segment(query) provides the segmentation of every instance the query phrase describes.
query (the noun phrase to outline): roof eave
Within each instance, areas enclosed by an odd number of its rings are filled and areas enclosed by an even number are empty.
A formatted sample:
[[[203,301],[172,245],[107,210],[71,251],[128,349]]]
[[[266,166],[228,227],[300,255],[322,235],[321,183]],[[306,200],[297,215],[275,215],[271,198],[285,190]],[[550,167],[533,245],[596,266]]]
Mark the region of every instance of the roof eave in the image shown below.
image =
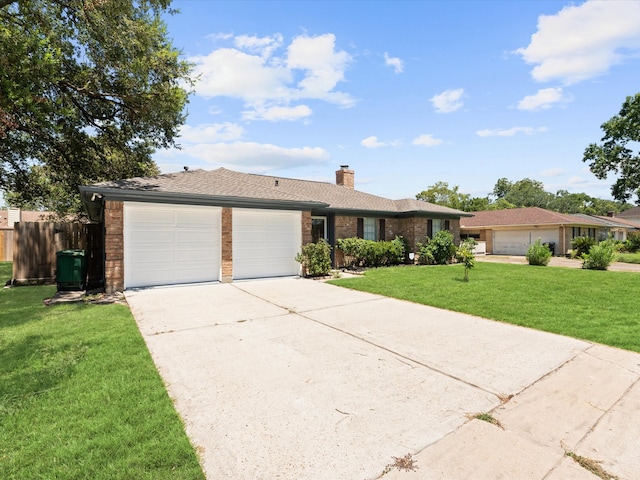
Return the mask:
[[[186,204],[208,206],[257,208],[291,210],[309,210],[326,207],[325,203],[309,201],[297,201],[273,199],[263,199],[229,196],[221,196],[150,191],[124,190],[90,186],[80,187],[84,203],[106,200],[154,203]]]

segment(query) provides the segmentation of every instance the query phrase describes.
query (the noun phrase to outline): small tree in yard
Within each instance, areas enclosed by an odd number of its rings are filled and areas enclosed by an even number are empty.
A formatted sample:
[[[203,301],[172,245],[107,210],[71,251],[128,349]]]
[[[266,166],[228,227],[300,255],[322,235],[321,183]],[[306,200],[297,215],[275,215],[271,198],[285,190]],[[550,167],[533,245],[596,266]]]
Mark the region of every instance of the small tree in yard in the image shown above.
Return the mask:
[[[530,265],[541,266],[546,266],[549,262],[552,255],[550,250],[546,245],[542,244],[541,239],[537,239],[534,244],[530,246],[527,252],[526,257]]]
[[[319,242],[306,244],[302,248],[302,252],[296,255],[295,260],[302,265],[304,275],[312,277],[327,275],[331,269],[331,258],[330,254],[331,250],[331,246],[323,238]]]
[[[468,283],[469,277],[469,270],[475,266],[475,256],[473,252],[473,248],[475,247],[476,243],[474,239],[468,239],[463,242],[458,248],[456,252],[456,258],[459,263],[463,263],[465,268],[464,273],[464,281]]]

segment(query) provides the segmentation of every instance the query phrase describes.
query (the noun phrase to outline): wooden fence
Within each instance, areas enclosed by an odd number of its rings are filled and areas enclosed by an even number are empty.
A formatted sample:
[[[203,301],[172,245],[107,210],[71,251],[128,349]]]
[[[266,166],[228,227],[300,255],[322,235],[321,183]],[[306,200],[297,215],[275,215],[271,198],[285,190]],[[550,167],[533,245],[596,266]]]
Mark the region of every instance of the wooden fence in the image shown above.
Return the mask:
[[[102,285],[104,268],[102,224],[63,223],[45,222],[21,222],[15,224],[13,234],[13,282],[18,283],[55,283],[57,260],[56,252],[61,250],[78,249],[85,250],[85,255],[89,289]]]
[[[6,227],[2,227],[0,230],[0,261],[12,261],[13,257],[13,228]]]

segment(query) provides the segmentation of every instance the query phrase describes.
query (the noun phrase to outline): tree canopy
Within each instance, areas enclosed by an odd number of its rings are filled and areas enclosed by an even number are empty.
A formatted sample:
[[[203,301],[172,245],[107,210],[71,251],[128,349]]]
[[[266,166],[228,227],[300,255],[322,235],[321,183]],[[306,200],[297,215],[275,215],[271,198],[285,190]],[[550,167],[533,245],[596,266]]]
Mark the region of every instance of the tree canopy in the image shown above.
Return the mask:
[[[169,0],[0,0],[0,172],[0,188],[6,192],[7,202],[17,206],[32,205],[63,213],[80,211],[78,185],[102,181],[157,173],[158,169],[151,156],[156,149],[175,146],[178,129],[185,119],[184,109],[188,96],[190,65],[182,59],[168,38],[161,14],[172,13]]]
[[[570,193],[565,190],[558,190],[555,194],[545,191],[542,182],[527,178],[514,182],[501,177],[497,181],[491,194],[486,197],[474,197],[460,192],[458,186],[450,187],[448,183],[440,181],[416,195],[417,199],[469,212],[484,210],[498,210],[522,207],[538,207],[569,214],[581,213],[597,215],[606,215],[609,211],[619,212],[631,206],[625,203],[591,197],[584,193]]]
[[[638,147],[640,143],[640,93],[626,98],[619,113],[601,125],[605,135],[601,138],[602,144],[591,144],[585,149],[583,161],[588,162],[592,173],[599,179],[606,179],[610,173],[619,176],[612,187],[612,196],[619,201],[626,201],[635,195],[636,203],[640,204],[640,151]]]

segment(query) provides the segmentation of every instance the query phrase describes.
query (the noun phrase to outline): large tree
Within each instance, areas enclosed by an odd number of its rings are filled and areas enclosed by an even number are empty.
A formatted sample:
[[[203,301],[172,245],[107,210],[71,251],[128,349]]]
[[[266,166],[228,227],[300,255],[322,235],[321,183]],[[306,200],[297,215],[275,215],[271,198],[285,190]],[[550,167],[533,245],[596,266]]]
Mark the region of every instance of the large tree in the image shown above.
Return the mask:
[[[158,173],[152,154],[156,149],[174,146],[178,130],[185,118],[184,109],[188,96],[190,65],[181,58],[169,39],[161,15],[171,13],[169,0],[0,0],[0,177],[0,188],[6,192],[9,201],[17,205],[36,205],[63,213],[81,211],[77,186],[93,182]]]
[[[637,204],[640,204],[640,152],[637,147],[640,140],[640,92],[634,96],[630,96],[626,98],[619,113],[601,125],[605,135],[601,138],[602,144],[589,144],[584,153],[583,161],[589,163],[590,169],[595,176],[600,179],[606,179],[610,173],[619,176],[612,187],[612,196],[619,201],[626,201],[635,195]]]

